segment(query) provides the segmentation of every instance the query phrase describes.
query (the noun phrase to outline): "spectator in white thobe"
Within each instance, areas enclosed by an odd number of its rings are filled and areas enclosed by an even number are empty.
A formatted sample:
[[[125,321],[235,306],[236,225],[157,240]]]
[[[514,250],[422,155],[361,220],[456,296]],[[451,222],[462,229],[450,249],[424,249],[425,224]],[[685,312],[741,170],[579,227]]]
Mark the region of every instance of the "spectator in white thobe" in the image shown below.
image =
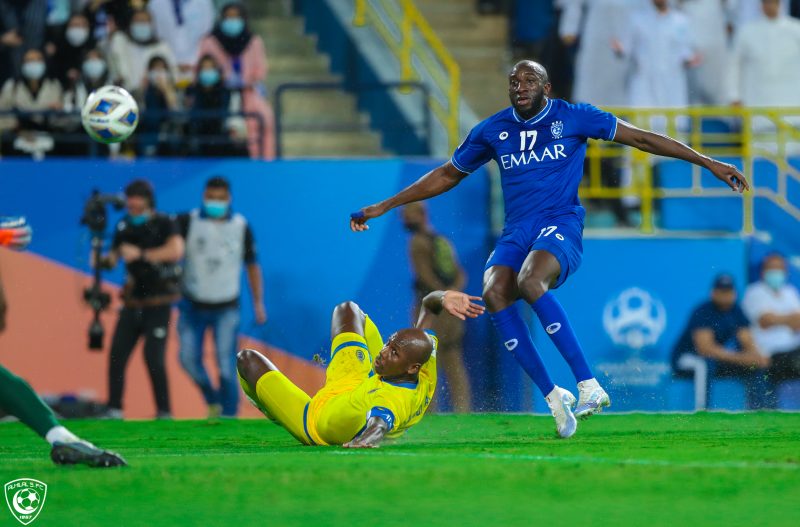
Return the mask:
[[[728,50],[727,21],[725,0],[683,0],[682,9],[686,15],[689,23],[690,38],[696,52],[699,56],[700,62],[698,66],[688,71],[689,83],[689,100],[691,104],[710,105],[719,106],[727,103],[725,91],[720,86],[720,79],[724,79],[728,65]]]
[[[212,0],[150,0],[148,8],[153,16],[157,38],[163,41],[170,47],[178,65],[178,82],[190,83],[194,76],[194,70],[198,57],[200,42],[212,30],[215,18],[214,6]]]
[[[648,0],[563,0],[564,8],[560,23],[559,34],[565,45],[570,45],[579,39],[579,46],[576,59],[573,101],[584,102],[600,106],[626,106],[629,101],[627,90],[628,61],[612,50],[612,40],[622,41],[624,32],[631,14]]]
[[[747,24],[764,18],[764,14],[762,10],[761,0],[727,0],[728,8],[730,15],[730,21],[733,27],[735,33]],[[780,7],[780,13],[785,16],[789,16],[789,1],[784,1]]]
[[[630,82],[630,102],[631,106],[667,108],[688,106],[689,101],[686,68],[698,64],[698,59],[691,42],[688,20],[684,14],[671,8],[668,0],[652,0],[652,4],[634,13],[630,20],[630,26],[623,40],[614,42],[615,51],[621,55],[629,57],[632,67]]]
[[[780,0],[762,0],[765,17],[745,25],[736,37],[729,70],[730,101],[747,106],[800,106],[800,21],[783,15],[779,9]]]
[[[729,99],[731,103],[748,107],[780,107],[793,108],[800,107],[800,21],[782,14],[779,0],[762,0],[762,6],[765,17],[747,24],[737,34],[731,58],[728,74]],[[775,122],[771,118],[756,115],[753,119],[753,131],[756,135],[753,146],[758,150],[767,150],[774,153],[778,152]],[[800,141],[796,139],[786,141],[786,154],[793,155],[800,153]],[[800,128],[800,119],[797,115],[783,118],[784,122],[795,128]]]

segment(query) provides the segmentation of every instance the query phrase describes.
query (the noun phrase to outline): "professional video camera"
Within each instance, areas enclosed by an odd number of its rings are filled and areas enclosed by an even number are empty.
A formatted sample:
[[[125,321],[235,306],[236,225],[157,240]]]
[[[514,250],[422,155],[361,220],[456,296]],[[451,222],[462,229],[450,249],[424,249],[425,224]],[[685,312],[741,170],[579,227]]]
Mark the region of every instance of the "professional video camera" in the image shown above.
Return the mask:
[[[85,204],[80,223],[90,228],[93,259],[93,284],[84,290],[84,299],[93,310],[93,318],[88,331],[90,350],[103,350],[104,329],[100,320],[100,313],[109,307],[111,300],[111,295],[102,289],[101,275],[103,268],[101,264],[101,257],[106,228],[108,223],[107,210],[108,205],[113,206],[115,210],[121,210],[125,205],[125,200],[123,196],[116,194],[101,194],[96,188]]]

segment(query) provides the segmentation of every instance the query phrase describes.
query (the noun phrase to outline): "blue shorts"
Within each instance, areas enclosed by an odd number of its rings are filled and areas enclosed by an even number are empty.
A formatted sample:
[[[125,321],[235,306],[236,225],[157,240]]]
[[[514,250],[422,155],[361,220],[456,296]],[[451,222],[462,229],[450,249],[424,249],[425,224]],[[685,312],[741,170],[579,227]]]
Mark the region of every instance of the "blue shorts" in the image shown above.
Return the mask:
[[[561,271],[554,288],[560,287],[571,274],[576,272],[582,261],[583,248],[582,244],[583,220],[576,214],[570,213],[545,219],[535,220],[528,224],[518,224],[506,227],[486,263],[485,270],[493,266],[509,266],[518,274],[529,253],[535,250],[544,250],[554,255],[560,263]]]

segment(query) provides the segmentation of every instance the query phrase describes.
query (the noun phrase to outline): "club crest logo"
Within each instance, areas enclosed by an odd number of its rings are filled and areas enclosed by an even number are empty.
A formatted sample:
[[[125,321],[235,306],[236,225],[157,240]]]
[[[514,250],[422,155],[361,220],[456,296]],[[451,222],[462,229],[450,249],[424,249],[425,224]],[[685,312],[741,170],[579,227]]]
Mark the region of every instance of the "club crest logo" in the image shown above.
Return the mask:
[[[28,478],[21,478],[6,483],[4,487],[6,502],[12,514],[18,521],[24,525],[28,525],[36,519],[42,510],[45,502],[47,491],[47,485],[40,481]]]
[[[648,346],[655,345],[666,328],[667,317],[665,308],[662,302],[643,289],[633,287],[623,291],[605,306],[603,314],[603,326],[615,344],[634,350],[640,350]]]
[[[559,120],[551,123],[551,134],[554,139],[558,139],[562,138],[563,128],[563,122]]]
[[[504,131],[499,134],[499,138],[500,140],[504,140],[507,139],[508,135],[509,134],[505,131]]]

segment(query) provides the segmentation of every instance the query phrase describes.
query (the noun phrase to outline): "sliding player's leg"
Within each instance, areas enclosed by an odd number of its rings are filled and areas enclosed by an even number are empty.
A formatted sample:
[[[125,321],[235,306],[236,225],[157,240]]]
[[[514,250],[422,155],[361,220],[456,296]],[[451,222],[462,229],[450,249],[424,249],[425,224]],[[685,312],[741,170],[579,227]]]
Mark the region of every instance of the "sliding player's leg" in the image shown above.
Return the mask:
[[[330,388],[335,384],[358,384],[368,377],[372,371],[372,355],[379,353],[382,346],[382,340],[375,324],[367,317],[356,303],[349,301],[337,305],[333,312],[331,326],[331,349],[330,362],[326,374],[326,388]]]
[[[57,421],[52,411],[40,398],[26,381],[0,366],[0,411],[16,417],[52,445],[51,458],[56,464],[84,464],[94,467],[122,466],[127,463],[117,454],[100,449],[76,436]]]
[[[247,395],[262,411],[267,417],[281,425],[303,444],[312,444],[305,427],[305,418],[308,404],[311,399],[306,393],[290,381],[267,357],[252,349],[242,349],[237,356],[237,368],[241,386]]]

